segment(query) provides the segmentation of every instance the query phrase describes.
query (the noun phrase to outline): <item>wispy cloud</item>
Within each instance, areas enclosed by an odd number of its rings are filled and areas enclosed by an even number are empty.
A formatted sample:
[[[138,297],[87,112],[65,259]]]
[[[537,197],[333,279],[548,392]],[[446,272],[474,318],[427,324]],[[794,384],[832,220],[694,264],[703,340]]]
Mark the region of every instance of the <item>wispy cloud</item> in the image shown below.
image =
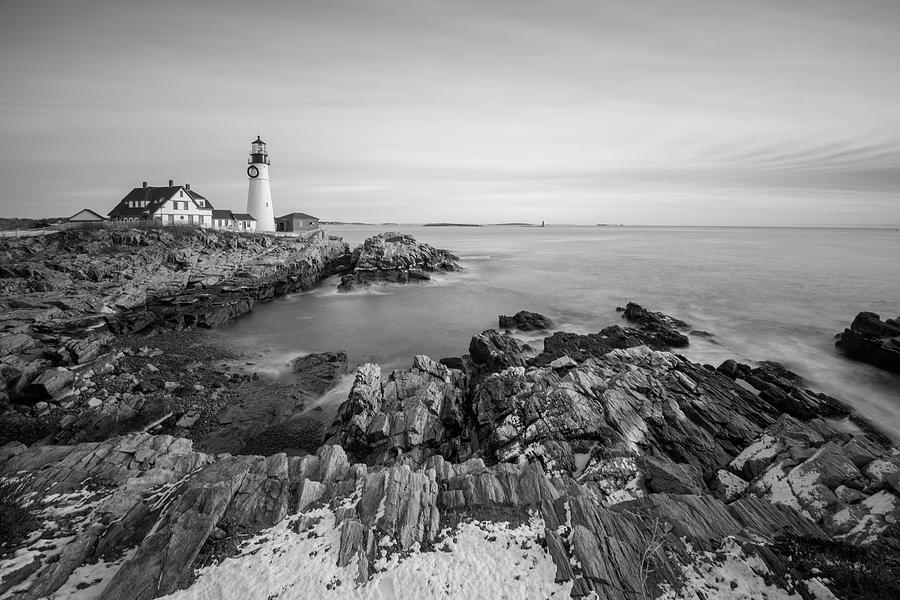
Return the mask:
[[[0,136],[8,141],[0,151],[0,213],[72,213],[86,203],[103,210],[139,181],[175,178],[215,193],[217,203],[241,209],[246,187],[243,171],[247,143],[259,131],[270,142],[275,203],[335,219],[429,221],[450,214],[461,220],[490,221],[548,199],[567,221],[602,222],[605,209],[615,211],[617,221],[689,222],[714,218],[723,223],[817,221],[900,222],[900,69],[900,3],[876,0],[847,3],[830,0],[742,2],[624,2],[508,0],[417,0],[242,3],[203,1],[130,4],[100,0],[77,2],[39,0],[5,5],[0,30]],[[855,214],[839,202],[821,201],[812,215],[807,198],[852,198]],[[732,193],[732,203],[711,200]]]

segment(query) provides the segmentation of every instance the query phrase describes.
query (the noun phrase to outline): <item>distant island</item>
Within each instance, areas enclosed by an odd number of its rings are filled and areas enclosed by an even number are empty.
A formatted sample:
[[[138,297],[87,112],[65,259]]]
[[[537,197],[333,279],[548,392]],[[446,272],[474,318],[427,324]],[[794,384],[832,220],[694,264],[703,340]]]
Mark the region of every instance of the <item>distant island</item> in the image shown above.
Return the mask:
[[[456,223],[427,223],[422,226],[425,227],[481,227],[483,226],[478,224]]]

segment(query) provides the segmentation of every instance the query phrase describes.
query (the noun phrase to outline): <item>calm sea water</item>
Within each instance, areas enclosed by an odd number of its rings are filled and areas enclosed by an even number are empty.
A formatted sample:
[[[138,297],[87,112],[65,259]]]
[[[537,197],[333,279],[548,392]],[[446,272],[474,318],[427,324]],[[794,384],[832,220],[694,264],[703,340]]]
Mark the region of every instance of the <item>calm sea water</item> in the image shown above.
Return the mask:
[[[729,357],[745,362],[776,359],[804,377],[810,387],[848,401],[894,436],[900,439],[900,377],[843,357],[834,346],[834,338],[862,309],[893,317],[900,314],[900,230],[757,228],[513,227],[456,228],[339,226],[327,229],[354,246],[369,236],[385,230],[400,230],[435,246],[450,249],[461,257],[465,272],[443,276],[426,285],[379,287],[361,293],[337,294],[335,279],[323,282],[319,288],[260,306],[250,315],[215,333],[221,341],[250,354],[261,371],[279,372],[297,354],[333,350],[346,350],[353,365],[375,361],[385,370],[408,366],[416,353],[438,358],[465,354],[472,335],[497,325],[497,316],[527,309],[550,315],[560,330],[594,332],[623,320],[614,309],[630,300],[688,321],[695,328],[713,333],[713,338],[692,337],[692,345],[682,353],[692,360],[716,365]],[[350,375],[325,401],[330,410],[346,396]]]

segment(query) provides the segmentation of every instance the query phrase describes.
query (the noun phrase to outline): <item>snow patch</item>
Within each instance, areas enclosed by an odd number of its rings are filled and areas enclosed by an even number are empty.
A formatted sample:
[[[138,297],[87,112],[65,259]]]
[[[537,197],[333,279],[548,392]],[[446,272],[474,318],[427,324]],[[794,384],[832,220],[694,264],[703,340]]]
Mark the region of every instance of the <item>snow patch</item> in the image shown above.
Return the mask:
[[[732,460],[730,464],[731,468],[737,471],[742,471],[748,461],[752,459],[765,462],[775,458],[781,450],[782,447],[778,440],[768,433],[764,433],[756,440],[747,447]]]
[[[763,560],[757,556],[745,553],[739,542],[732,537],[727,537],[716,552],[692,552],[693,561],[682,568],[684,578],[683,587],[677,591],[667,587],[660,600],[672,600],[704,598],[714,598],[718,600],[740,600],[750,598],[766,598],[770,600],[802,600],[800,593],[792,593],[767,583],[766,579],[770,572]],[[820,580],[811,580],[815,589],[816,598],[824,600],[834,597]],[[811,582],[806,582],[808,588]]]
[[[536,541],[543,535],[543,520],[534,518],[527,524],[512,529],[505,523],[463,523],[437,543],[435,551],[414,553],[404,557],[397,553],[377,559],[374,564],[376,571],[369,581],[359,585],[354,582],[358,570],[356,558],[344,568],[336,567],[341,535],[332,510],[322,507],[288,519],[250,539],[242,546],[240,555],[199,571],[198,578],[192,586],[165,597],[171,600],[279,598],[283,600],[341,598],[369,599],[486,598],[569,598],[572,582],[555,584],[556,568],[550,556]],[[309,529],[297,534],[291,525],[303,516],[319,520]]]

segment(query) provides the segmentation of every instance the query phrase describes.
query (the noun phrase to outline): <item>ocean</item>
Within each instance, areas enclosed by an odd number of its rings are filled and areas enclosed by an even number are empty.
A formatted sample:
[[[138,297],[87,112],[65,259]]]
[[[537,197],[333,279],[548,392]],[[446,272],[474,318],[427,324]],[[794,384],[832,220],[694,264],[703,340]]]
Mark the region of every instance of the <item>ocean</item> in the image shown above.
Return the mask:
[[[691,346],[678,351],[693,361],[717,365],[729,358],[748,363],[769,359],[780,362],[806,379],[807,387],[846,400],[896,439],[900,439],[900,377],[846,358],[834,346],[834,338],[863,309],[891,318],[900,314],[900,230],[882,229],[650,227],[515,227],[329,226],[327,233],[342,236],[352,247],[381,231],[399,231],[458,254],[465,271],[438,276],[428,284],[378,287],[342,295],[336,292],[337,277],[324,281],[318,288],[257,306],[251,314],[212,334],[222,343],[247,354],[260,372],[276,377],[287,369],[289,360],[303,353],[346,350],[352,367],[340,386],[320,401],[327,417],[346,398],[354,367],[366,362],[380,363],[385,376],[391,369],[408,367],[416,353],[438,358],[466,354],[470,337],[485,329],[497,327],[497,316],[528,309],[550,316],[558,330],[593,333],[611,324],[625,324],[617,308],[630,300],[689,322],[693,329],[710,332],[712,337],[691,336]],[[541,335],[521,335],[540,350]]]

